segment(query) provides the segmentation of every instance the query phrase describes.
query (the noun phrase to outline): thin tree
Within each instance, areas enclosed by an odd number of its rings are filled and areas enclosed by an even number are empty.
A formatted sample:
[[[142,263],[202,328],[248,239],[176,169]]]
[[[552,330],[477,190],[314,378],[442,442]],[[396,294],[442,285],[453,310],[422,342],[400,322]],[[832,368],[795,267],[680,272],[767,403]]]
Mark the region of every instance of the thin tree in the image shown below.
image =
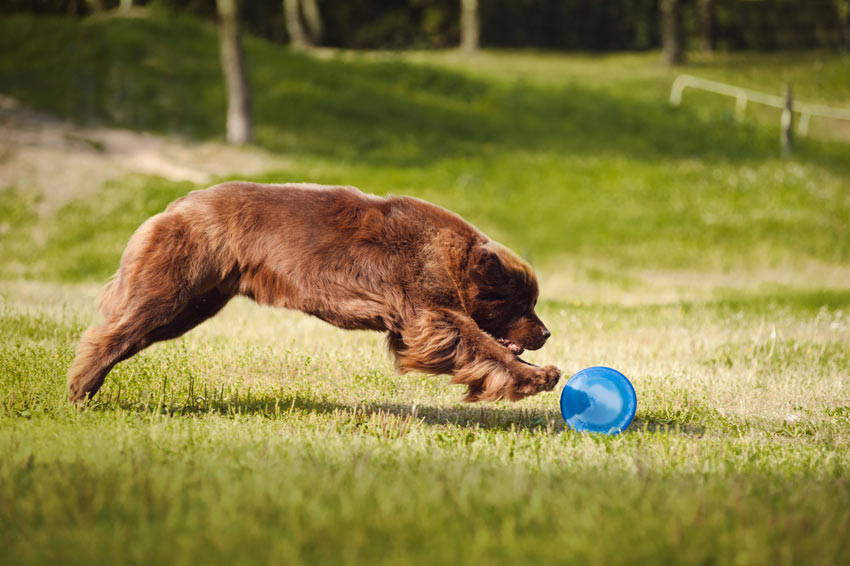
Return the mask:
[[[286,27],[290,40],[291,45],[296,48],[304,48],[310,46],[310,41],[302,26],[300,14],[300,4],[299,0],[283,0],[283,5]]]
[[[237,0],[217,0],[217,5],[219,16],[219,28],[221,63],[227,89],[228,106],[227,113],[227,139],[230,143],[239,145],[249,142],[252,136],[251,117],[251,102],[250,91],[246,75],[245,64],[238,22],[238,9]]]
[[[840,46],[845,50],[850,50],[850,0],[833,0],[833,3],[836,9],[836,15],[838,20],[838,24],[840,32]]]
[[[699,12],[700,40],[700,48],[702,52],[709,53],[713,52],[715,47],[714,26],[714,0],[699,0],[698,4]]]
[[[683,46],[682,17],[681,4],[680,0],[659,0],[659,4],[662,18],[662,41],[664,62],[670,66],[681,64],[684,59]]]
[[[478,0],[461,0],[461,49],[466,52],[470,53],[478,50],[480,45],[480,31],[479,4]]]
[[[302,0],[300,2],[305,22],[306,22],[311,42],[314,45],[320,43],[323,35],[323,25],[318,5],[316,0]]]
[[[323,34],[323,25],[316,0],[283,0],[283,6],[286,26],[292,46],[298,48],[304,48],[312,46],[320,42]],[[302,16],[307,25],[306,31],[302,23]]]

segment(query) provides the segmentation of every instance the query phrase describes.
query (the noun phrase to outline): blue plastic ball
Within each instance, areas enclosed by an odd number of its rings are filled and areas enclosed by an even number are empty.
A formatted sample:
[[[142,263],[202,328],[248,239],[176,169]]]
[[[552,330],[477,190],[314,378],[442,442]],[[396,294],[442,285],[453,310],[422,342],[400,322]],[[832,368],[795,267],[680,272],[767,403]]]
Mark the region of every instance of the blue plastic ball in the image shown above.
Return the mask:
[[[629,380],[621,373],[611,368],[598,366],[581,370],[569,379],[562,391],[560,403],[562,416],[569,427],[575,430],[611,434],[617,434],[627,429],[634,419],[637,406],[637,399],[635,391]]]

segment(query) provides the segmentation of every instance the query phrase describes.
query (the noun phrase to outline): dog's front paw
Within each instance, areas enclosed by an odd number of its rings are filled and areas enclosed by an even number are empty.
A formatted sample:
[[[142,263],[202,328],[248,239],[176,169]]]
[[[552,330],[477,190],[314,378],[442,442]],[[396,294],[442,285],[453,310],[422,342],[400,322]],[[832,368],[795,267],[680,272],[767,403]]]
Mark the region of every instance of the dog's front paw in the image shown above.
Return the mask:
[[[561,376],[561,371],[556,367],[551,365],[540,367],[529,364],[527,364],[522,367],[521,373],[512,384],[511,389],[506,396],[509,400],[517,400],[543,392],[553,390]]]
[[[540,391],[552,391],[557,384],[561,376],[561,372],[556,366],[548,365],[538,368],[538,376],[537,383]]]

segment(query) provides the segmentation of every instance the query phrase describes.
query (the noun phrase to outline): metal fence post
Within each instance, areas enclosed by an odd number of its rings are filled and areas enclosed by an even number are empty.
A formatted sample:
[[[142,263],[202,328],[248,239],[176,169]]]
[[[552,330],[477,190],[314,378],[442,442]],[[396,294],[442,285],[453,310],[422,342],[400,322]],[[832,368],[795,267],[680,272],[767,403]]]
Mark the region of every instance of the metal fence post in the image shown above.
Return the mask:
[[[742,90],[736,97],[735,116],[738,121],[743,120],[744,118],[747,105],[747,98],[746,94]]]
[[[790,153],[793,140],[793,97],[791,84],[789,83],[786,90],[785,103],[781,117],[781,146],[783,154]]]

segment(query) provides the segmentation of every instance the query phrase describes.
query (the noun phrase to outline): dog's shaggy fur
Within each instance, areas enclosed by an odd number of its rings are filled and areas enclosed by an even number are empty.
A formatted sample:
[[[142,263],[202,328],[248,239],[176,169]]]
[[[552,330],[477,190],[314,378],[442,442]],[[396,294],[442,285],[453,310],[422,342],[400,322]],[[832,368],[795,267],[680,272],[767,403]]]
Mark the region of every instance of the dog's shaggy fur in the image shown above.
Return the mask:
[[[69,373],[69,398],[78,403],[97,393],[111,367],[155,342],[175,338],[216,314],[235,294],[245,295],[262,304],[301,310],[342,328],[386,331],[399,372],[418,371],[453,375],[453,382],[468,386],[467,401],[517,399],[554,388],[561,374],[555,366],[536,367],[517,358],[524,348],[538,349],[550,335],[534,311],[539,287],[529,266],[506,248],[489,239],[458,216],[430,203],[407,197],[382,198],[362,193],[353,187],[327,187],[303,184],[273,185],[233,182],[191,193],[171,204],[164,212],[147,220],[130,239],[116,277],[107,284],[99,304],[105,322],[90,327],[84,334]]]

